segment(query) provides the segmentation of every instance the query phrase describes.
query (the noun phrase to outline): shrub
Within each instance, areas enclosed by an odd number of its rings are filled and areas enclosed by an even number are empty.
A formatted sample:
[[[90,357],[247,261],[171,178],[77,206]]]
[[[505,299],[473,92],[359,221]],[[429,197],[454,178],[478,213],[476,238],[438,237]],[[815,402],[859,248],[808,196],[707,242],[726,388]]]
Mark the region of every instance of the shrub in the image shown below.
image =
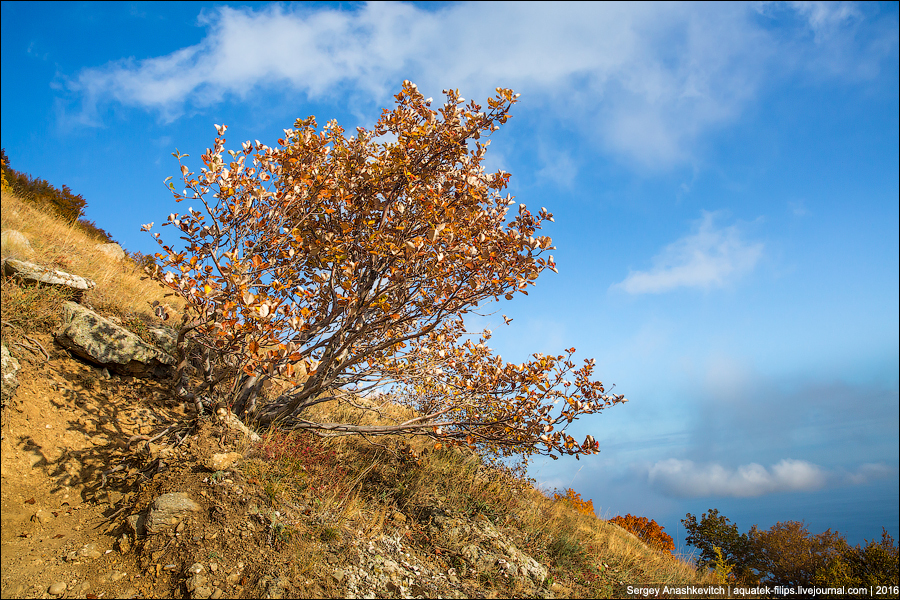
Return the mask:
[[[618,525],[635,535],[645,543],[656,549],[672,553],[675,549],[674,541],[655,520],[651,520],[645,517],[638,517],[628,514],[624,516],[618,516],[610,520],[610,522]]]
[[[114,241],[108,233],[97,226],[95,222],[81,218],[87,204],[82,195],[73,193],[67,185],[63,185],[61,190],[55,187],[45,180],[36,178],[24,173],[12,169],[4,148],[0,152],[0,163],[2,170],[2,183],[3,191],[10,192],[29,202],[48,208],[57,215],[70,222],[77,222],[84,232],[100,241],[107,242]]]
[[[568,503],[580,513],[591,516],[595,516],[594,506],[592,500],[583,500],[580,495],[580,493],[575,492],[572,488],[568,488],[563,496],[555,491],[552,498],[557,501],[563,501]]]
[[[485,173],[482,165],[489,142],[484,139],[506,122],[517,94],[501,88],[485,109],[449,90],[443,108],[436,112],[411,82],[405,82],[394,110],[384,112],[372,131],[359,128],[348,138],[335,121],[319,130],[315,118],[299,119],[274,148],[250,141],[223,158],[226,126],[219,126],[214,148],[204,153],[200,175],[181,165],[185,194],[172,190],[177,201],[190,200],[202,209],[171,215],[166,223],[187,241],[184,251],[162,243],[154,276],[187,302],[189,308],[179,334],[180,361],[174,391],[200,408],[223,399],[240,416],[283,428],[315,429],[332,434],[409,434],[429,436],[437,443],[468,446],[496,456],[587,455],[599,451],[593,436],[580,443],[564,431],[574,419],[625,401],[592,378],[594,360],[577,369],[571,359],[574,347],[557,356],[536,354],[522,365],[505,362],[486,347],[490,330],[473,340],[464,328],[463,315],[485,303],[525,293],[544,269],[556,270],[550,238],[537,233],[553,215],[544,208],[534,214],[521,203],[512,217],[506,215],[514,199],[499,194],[509,182],[508,172]],[[389,424],[324,423],[304,418],[304,410],[323,402],[354,403],[359,393],[376,390],[420,416]],[[183,349],[188,332],[208,352],[201,377],[191,379]],[[284,392],[268,398],[259,392],[265,382],[275,381]]]

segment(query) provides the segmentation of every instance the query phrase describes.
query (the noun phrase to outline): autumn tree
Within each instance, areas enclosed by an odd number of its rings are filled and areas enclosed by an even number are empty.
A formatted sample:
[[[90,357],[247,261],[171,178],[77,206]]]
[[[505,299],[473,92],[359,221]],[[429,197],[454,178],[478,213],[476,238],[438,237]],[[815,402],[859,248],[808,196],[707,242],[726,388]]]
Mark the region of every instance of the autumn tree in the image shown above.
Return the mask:
[[[324,434],[414,434],[431,436],[437,443],[464,444],[499,455],[584,455],[598,452],[598,443],[590,436],[580,443],[565,431],[574,420],[624,401],[593,378],[593,359],[576,368],[572,348],[553,356],[538,354],[520,365],[504,361],[487,347],[490,330],[473,337],[465,330],[464,315],[491,302],[523,295],[545,269],[556,271],[550,238],[539,234],[544,222],[554,220],[544,207],[535,213],[502,192],[509,182],[509,172],[486,173],[482,165],[493,132],[506,122],[518,95],[500,87],[484,108],[447,90],[445,104],[436,111],[411,82],[404,82],[393,110],[385,109],[372,130],[357,128],[349,138],[335,121],[319,128],[314,117],[298,120],[272,148],[255,140],[225,154],[225,125],[219,126],[214,146],[203,154],[199,175],[183,162],[189,155],[177,153],[185,188],[182,193],[169,184],[177,200],[193,204],[184,214],[171,214],[165,224],[177,230],[184,244],[176,248],[155,234],[163,249],[151,274],[187,302],[188,309],[178,335],[179,362],[174,384],[176,395],[202,408],[224,401],[242,418],[281,428],[315,430]],[[332,400],[364,410],[377,410],[374,393],[415,410],[414,418],[376,425],[321,422],[308,417],[308,407]]]
[[[867,540],[865,545],[858,544],[854,547],[846,543],[838,545],[839,554],[824,567],[815,572],[815,585],[822,587],[837,587],[850,588],[859,587],[894,586],[886,597],[898,597],[897,586],[900,581],[900,550],[887,530],[883,528],[881,541]]]
[[[688,533],[686,541],[702,551],[698,564],[712,568],[733,567],[733,572],[745,583],[761,582],[769,585],[837,587],[862,587],[882,585],[896,585],[900,555],[892,537],[884,529],[881,542],[872,541],[863,546],[850,546],[843,535],[830,529],[818,534],[811,534],[804,522],[792,521],[778,522],[766,531],[754,526],[746,533],[740,534],[737,527],[715,509],[711,509],[701,517],[700,523],[690,512],[682,521]]]
[[[608,522],[613,523],[632,533],[645,543],[655,549],[671,552],[675,551],[675,545],[672,537],[665,533],[664,528],[655,521],[646,517],[638,517],[627,513],[625,516],[616,516]]]
[[[755,565],[763,581],[769,584],[812,587],[816,581],[816,574],[827,569],[830,563],[840,558],[847,543],[842,535],[829,529],[823,533],[812,535],[804,522],[788,521],[775,523],[769,530],[759,530],[754,526],[749,533],[755,558]]]

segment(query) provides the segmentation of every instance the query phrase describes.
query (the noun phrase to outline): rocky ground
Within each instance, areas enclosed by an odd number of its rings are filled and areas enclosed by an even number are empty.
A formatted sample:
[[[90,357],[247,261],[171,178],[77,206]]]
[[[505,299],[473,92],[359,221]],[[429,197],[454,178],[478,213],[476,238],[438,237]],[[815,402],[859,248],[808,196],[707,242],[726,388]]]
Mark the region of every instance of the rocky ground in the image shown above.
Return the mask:
[[[480,597],[511,594],[531,596],[565,595],[565,587],[551,584],[546,567],[519,550],[514,539],[484,518],[469,518],[436,501],[431,505],[380,516],[363,508],[352,515],[336,515],[321,507],[313,493],[274,497],[270,484],[253,474],[262,472],[266,458],[248,436],[220,415],[201,418],[185,414],[157,381],[113,374],[73,358],[47,334],[14,349],[21,366],[17,393],[4,409],[2,432],[2,579],[0,589],[3,597],[194,597]]]

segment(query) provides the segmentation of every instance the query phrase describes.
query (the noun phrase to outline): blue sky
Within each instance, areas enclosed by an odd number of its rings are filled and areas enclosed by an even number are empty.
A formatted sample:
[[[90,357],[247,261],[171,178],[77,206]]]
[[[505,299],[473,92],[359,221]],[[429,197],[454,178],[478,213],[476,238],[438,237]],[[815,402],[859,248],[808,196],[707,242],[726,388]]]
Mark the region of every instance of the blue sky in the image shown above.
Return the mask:
[[[654,518],[683,541],[678,519],[716,507],[742,528],[804,518],[813,530],[839,529],[854,543],[898,530],[898,311],[898,193],[898,15],[896,3],[612,4],[378,4],[2,3],[2,143],[14,168],[71,188],[88,200],[87,216],[131,251],[154,252],[155,244],[139,227],[179,209],[162,183],[179,169],[171,154],[176,148],[197,158],[214,141],[213,123],[227,123],[229,147],[254,138],[270,145],[299,117],[336,118],[345,129],[372,124],[406,78],[437,100],[445,87],[482,102],[500,85],[523,94],[508,124],[493,136],[487,167],[512,172],[511,193],[531,208],[546,206],[556,218],[545,233],[554,239],[559,274],[545,273],[529,296],[499,306],[497,314],[471,321],[494,329],[493,348],[509,361],[576,346],[580,357],[596,357],[598,376],[631,401],[573,426],[599,439],[602,453],[587,460],[536,461],[531,472],[544,486],[574,487],[606,517],[628,513]],[[515,319],[502,328],[501,312]]]

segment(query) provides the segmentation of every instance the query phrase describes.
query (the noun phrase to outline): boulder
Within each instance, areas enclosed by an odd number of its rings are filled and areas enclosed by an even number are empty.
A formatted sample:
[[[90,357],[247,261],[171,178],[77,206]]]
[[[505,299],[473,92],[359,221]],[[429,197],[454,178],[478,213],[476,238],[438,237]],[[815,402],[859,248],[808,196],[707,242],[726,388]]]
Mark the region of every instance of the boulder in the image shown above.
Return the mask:
[[[68,302],[63,305],[63,323],[56,333],[56,341],[74,354],[90,362],[120,374],[146,378],[150,377],[163,378],[168,377],[175,362],[173,357],[146,343],[133,333],[90,310],[73,302]]]
[[[186,494],[182,492],[173,492],[161,495],[154,501],[146,518],[144,526],[147,533],[154,534],[174,529],[187,517],[203,509]]]
[[[156,343],[156,345],[167,353],[174,356],[176,352],[176,348],[177,332],[172,328],[165,326],[159,326],[155,327],[150,327],[148,330]]]
[[[121,261],[125,259],[125,252],[118,243],[106,243],[104,244],[97,244],[96,248],[101,252],[114,259],[114,260]]]
[[[20,232],[15,230],[4,230],[0,236],[0,254],[5,258],[10,258],[23,260],[29,258],[33,255],[34,251],[29,242],[28,238]]]
[[[84,292],[93,288],[96,284],[88,279],[32,263],[11,258],[3,260],[3,275],[12,277],[27,284],[39,283],[54,286],[69,288],[74,292],[76,300],[80,300]]]
[[[2,384],[0,384],[0,404],[5,406],[9,400],[13,398],[19,384],[17,377],[20,366],[17,360],[10,354],[5,345],[0,346],[0,373],[2,373]]]

